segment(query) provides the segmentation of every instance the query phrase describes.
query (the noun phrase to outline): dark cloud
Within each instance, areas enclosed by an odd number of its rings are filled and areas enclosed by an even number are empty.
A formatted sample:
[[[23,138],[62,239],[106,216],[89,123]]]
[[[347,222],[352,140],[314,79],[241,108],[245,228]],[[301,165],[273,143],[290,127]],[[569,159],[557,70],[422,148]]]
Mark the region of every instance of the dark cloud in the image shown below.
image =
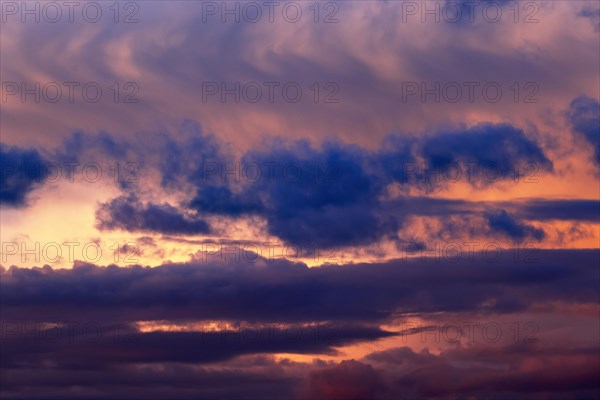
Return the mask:
[[[319,149],[313,149],[305,143],[301,142],[284,149],[276,149],[266,152],[249,152],[244,158],[243,162],[260,164],[276,161],[283,166],[292,165],[297,167],[298,174],[285,175],[286,169],[281,169],[272,180],[263,180],[248,187],[246,192],[248,197],[254,193],[263,198],[264,208],[260,214],[267,220],[269,233],[281,238],[287,242],[299,245],[309,245],[316,240],[326,246],[349,245],[373,242],[385,235],[393,233],[398,227],[393,221],[386,223],[376,212],[377,196],[384,187],[366,167],[366,154],[364,150],[353,146],[346,146],[339,144],[326,144]]]
[[[575,133],[584,138],[588,144],[592,146],[594,150],[594,161],[596,165],[600,165],[600,103],[596,100],[587,96],[582,96],[575,99],[571,102],[569,113],[569,119]]]
[[[591,267],[598,265],[600,253],[594,250],[553,250],[509,249],[481,252],[463,248],[458,256],[444,257],[425,253],[414,257],[377,264],[334,265],[308,269],[304,264],[258,258],[254,263],[230,259],[220,262],[197,262],[186,264],[169,264],[154,268],[80,265],[72,269],[53,269],[49,267],[29,269],[13,267],[2,272],[0,286],[2,317],[8,320],[59,321],[76,320],[115,321],[164,320],[226,320],[296,322],[305,321],[360,322],[378,322],[387,320],[399,312],[476,311],[501,313],[527,309],[538,301],[593,302],[597,299],[597,270]]]
[[[447,199],[431,197],[418,197],[414,196],[393,200],[393,206],[394,212],[404,212],[409,215],[436,216],[446,216],[450,215],[467,216],[471,214],[485,214],[486,210],[497,209],[503,209],[508,210],[512,217],[524,220],[537,221],[550,221],[554,220],[569,221],[596,222],[600,216],[600,200],[594,199],[552,199],[534,198],[495,202],[475,202],[459,199]]]
[[[26,149],[15,147],[10,147],[0,143],[0,157],[1,161],[0,182],[0,204],[4,204],[15,207],[24,206],[27,204],[27,198],[28,194],[38,187],[42,185],[48,174],[49,162],[36,149]]]
[[[530,201],[482,202],[475,202],[453,199],[442,199],[430,197],[408,197],[386,203],[384,207],[401,216],[421,216],[435,219],[438,226],[436,230],[431,229],[427,232],[431,239],[435,238],[445,240],[464,238],[476,238],[497,239],[508,238],[513,243],[521,243],[527,240],[542,241],[546,236],[545,231],[525,222],[529,220],[546,220],[551,219],[574,220],[593,220],[598,218],[596,209],[600,207],[600,202],[593,200],[549,200],[535,199]],[[582,205],[581,209],[571,208],[575,205]],[[400,238],[399,243],[403,242],[407,238]]]
[[[584,8],[579,12],[577,16],[580,17],[589,19],[594,28],[595,32],[600,32],[600,8],[595,7],[591,4],[586,4]]]
[[[548,221],[551,220],[566,220],[592,222],[597,222],[600,218],[600,200],[574,199],[531,199],[526,201],[509,204],[505,204],[516,208],[516,213],[521,217],[528,220]]]
[[[314,323],[310,325],[287,324],[240,324],[235,328],[227,327],[222,323],[215,322],[200,324],[200,328],[183,331],[172,331],[158,330],[150,332],[142,332],[133,324],[106,325],[91,321],[73,321],[48,328],[21,320],[2,322],[2,341],[3,351],[2,368],[31,367],[48,362],[59,368],[104,369],[115,365],[175,362],[193,364],[205,364],[229,360],[241,356],[251,354],[292,353],[301,354],[338,354],[334,347],[365,341],[370,341],[395,335],[375,327]]]
[[[471,128],[421,136],[389,136],[377,151],[336,142],[326,142],[315,148],[305,141],[290,142],[280,139],[267,142],[237,158],[230,155],[225,145],[189,120],[182,124],[177,141],[168,132],[142,136],[134,143],[115,139],[105,132],[94,135],[76,132],[52,156],[63,163],[100,160],[125,163],[133,160],[136,170],[135,183],[125,179],[119,180],[120,187],[126,194],[101,205],[97,212],[97,226],[102,229],[119,229],[174,234],[198,235],[212,232],[206,218],[210,216],[237,218],[256,216],[264,219],[268,233],[292,245],[308,246],[318,243],[321,248],[372,244],[384,239],[395,239],[408,216],[430,214],[429,207],[420,199],[396,200],[406,207],[385,200],[388,188],[394,183],[407,192],[412,188],[429,192],[448,186],[450,181],[440,178],[447,169],[469,165],[494,171],[497,181],[515,179],[522,172],[518,165],[534,163],[542,171],[552,171],[552,165],[539,146],[520,130],[507,124],[481,124]],[[543,239],[543,233],[507,215],[482,214],[489,220],[490,233],[521,240],[529,237]],[[160,179],[158,185],[164,190],[192,194],[179,205],[158,204],[139,198],[138,183],[153,176],[153,171],[158,172]],[[473,212],[466,207],[440,202],[437,206],[441,215],[448,215],[449,207],[460,213]],[[480,175],[459,178],[477,187],[493,184]],[[21,187],[21,200],[31,183]],[[28,153],[28,157],[35,157],[36,153]]]
[[[180,189],[183,182],[189,180],[196,182],[214,183],[219,177],[206,173],[208,166],[234,163],[231,156],[224,154],[226,145],[211,134],[204,132],[196,122],[186,119],[182,124],[179,132],[175,135],[165,132],[155,135],[146,135],[146,143],[140,147],[145,148],[152,154],[160,155],[159,159],[144,157],[146,168],[151,168],[157,165],[161,175],[160,185],[167,189]]]
[[[553,320],[547,346],[476,346],[418,352],[407,348],[392,349],[355,361],[300,363],[263,356],[277,353],[332,354],[335,347],[388,337],[379,325],[396,315],[462,312],[468,317],[535,311],[551,302],[550,317],[556,318],[561,306],[598,305],[598,250],[504,251],[501,260],[489,261],[490,254],[464,250],[460,260],[416,259],[309,269],[305,264],[257,259],[255,263],[211,262],[167,263],[156,268],[79,265],[70,270],[0,268],[2,340],[0,398],[246,398],[386,398],[390,399],[451,398],[599,398],[597,346],[568,346],[565,327]],[[141,106],[77,104],[3,108],[2,116],[10,131],[23,133],[11,142],[50,141],[66,126],[100,126],[107,123],[129,133],[149,124],[166,127],[172,120],[190,112],[243,147],[265,130],[320,140],[325,134],[368,145],[395,127],[414,129],[487,116],[525,121],[538,118],[542,107],[513,100],[512,94],[529,97],[521,88],[541,88],[545,128],[551,127],[553,103],[597,80],[597,35],[590,35],[589,21],[598,29],[598,8],[588,5],[569,7],[522,9],[511,0],[480,0],[473,23],[467,21],[470,0],[459,0],[463,15],[459,24],[422,25],[423,11],[445,3],[418,2],[419,12],[407,25],[399,14],[406,2],[344,2],[339,2],[339,24],[314,23],[307,7],[301,24],[281,24],[223,23],[217,14],[204,24],[206,2],[185,2],[183,9],[153,2],[134,4],[140,22],[120,29],[106,9],[101,24],[40,23],[24,28],[15,14],[9,41],[5,79],[29,82],[33,73],[53,81],[138,79],[144,96]],[[499,236],[518,242],[542,237],[543,231],[528,221],[598,221],[597,200],[530,201],[500,205],[416,197],[440,193],[451,183],[431,177],[457,163],[498,171],[496,182],[521,177],[517,164],[537,164],[540,171],[552,172],[552,163],[532,136],[508,124],[485,124],[411,136],[392,136],[377,150],[335,143],[315,147],[304,143],[275,143],[232,158],[222,141],[190,123],[185,133],[127,134],[128,140],[106,134],[75,133],[56,153],[51,161],[133,161],[140,169],[144,185],[118,180],[122,195],[100,206],[97,225],[102,228],[192,236],[212,233],[207,221],[218,221],[215,229],[232,219],[256,217],[269,233],[289,243],[308,247],[314,240],[324,247],[371,244],[396,235],[414,215],[442,219],[442,235],[467,232],[491,240]],[[337,340],[322,342],[310,336],[294,341],[281,340],[281,328],[273,329],[278,340],[237,341],[237,333],[226,329],[220,336],[191,332],[148,332],[130,325],[120,332],[131,342],[114,341],[115,324],[147,320],[184,325],[207,320],[307,323],[325,321],[339,326]],[[300,82],[306,90],[301,103],[294,105],[282,101],[245,104],[199,103],[203,82],[232,82]],[[105,341],[45,342],[6,336],[12,321],[99,323],[106,334]],[[238,163],[271,162],[301,166],[305,174],[296,180],[282,174],[255,182],[224,182],[220,175],[207,176],[205,166]],[[409,103],[400,104],[404,79],[416,84],[478,82],[477,101],[467,103],[465,92],[457,105],[415,95]],[[570,118],[575,134],[593,150],[596,164],[600,164],[597,101],[586,99],[573,101]],[[42,182],[30,175],[17,176],[26,184],[16,187],[2,175],[2,204],[23,206]],[[340,86],[342,102],[328,105],[315,102],[307,88],[316,81]],[[480,98],[485,81],[499,85],[505,93],[500,104]],[[489,23],[482,5],[502,5],[503,23]],[[585,316],[591,329],[582,334],[597,338],[596,317]],[[478,188],[493,184],[479,177],[469,183]],[[548,35],[536,35],[544,23],[552,25]],[[581,31],[561,22],[579,22],[587,28]],[[16,157],[29,166],[34,154]],[[181,203],[166,205],[164,198],[184,199]],[[523,24],[532,14],[541,24]],[[307,387],[308,395],[298,396],[297,387]],[[387,200],[399,190],[400,200]]]
[[[552,163],[545,155],[540,146],[527,137],[524,132],[508,124],[480,124],[467,130],[436,135],[425,140],[421,147],[420,153],[430,168],[435,169],[444,169],[453,164],[470,164],[496,171],[499,177],[506,179],[515,178],[515,172],[519,172],[518,165],[533,163],[542,171],[551,171],[553,167]]]
[[[0,144],[1,170],[0,202],[12,206],[27,206],[27,196],[31,191],[47,182],[79,182],[83,181],[92,182],[114,182],[122,190],[135,197],[138,183],[154,171],[158,171],[161,178],[160,185],[167,190],[182,190],[182,181],[187,181],[192,176],[201,176],[203,165],[210,162],[220,165],[230,159],[221,153],[220,143],[212,135],[204,133],[195,122],[184,120],[176,134],[162,133],[141,133],[129,139],[120,138],[107,132],[89,133],[78,131],[65,138],[59,146],[51,151],[13,147]],[[169,213],[177,220],[172,223],[177,226],[181,222],[175,213]],[[202,232],[200,227],[191,227],[190,231]],[[145,215],[154,219],[156,213],[150,213]],[[91,168],[85,174],[83,168]],[[125,225],[115,221],[115,225]]]
[[[101,132],[94,135],[86,133],[82,131],[77,131],[65,139],[61,146],[56,152],[56,159],[68,161],[79,161],[78,156],[83,156],[88,155],[92,152],[96,152],[99,155],[106,155],[114,159],[123,160],[127,155],[128,151],[133,151],[133,145],[123,140],[116,140],[113,136],[106,132]]]
[[[211,366],[205,367],[181,363],[135,364],[116,365],[106,369],[78,368],[44,368],[42,373],[39,366],[2,369],[2,384],[0,392],[3,398],[26,399],[46,399],[50,398],[73,399],[149,399],[162,400],[166,398],[173,399],[209,399],[222,398],[239,399],[259,399],[294,398],[294,388],[302,378],[287,371],[284,365],[279,364],[270,359],[264,361],[256,357],[249,361],[254,365]]]
[[[495,231],[502,233],[514,240],[521,241],[530,238],[537,240],[542,240],[545,236],[545,232],[541,229],[536,228],[530,225],[521,223],[511,216],[504,210],[498,210],[485,213],[490,227],[493,231]]]
[[[131,200],[119,198],[100,206],[98,226],[105,229],[145,230],[166,233],[205,233],[210,230],[204,221],[187,219],[184,214],[216,215],[236,218],[254,214],[265,219],[269,233],[291,244],[308,245],[316,240],[323,246],[346,246],[372,243],[386,237],[394,237],[403,222],[399,216],[386,211],[382,199],[388,186],[396,182],[406,189],[412,186],[429,192],[449,183],[430,177],[456,164],[475,164],[483,168],[495,168],[498,180],[514,178],[515,167],[522,163],[536,163],[540,170],[551,171],[553,166],[540,148],[521,131],[507,124],[481,124],[469,129],[438,133],[419,138],[414,136],[389,136],[377,151],[335,142],[327,142],[316,148],[303,141],[290,142],[280,139],[264,143],[261,149],[250,150],[238,159],[230,155],[225,145],[190,120],[182,124],[177,140],[168,133],[146,134],[137,138],[135,145],[125,140],[117,140],[105,133],[93,135],[78,132],[69,137],[56,153],[56,158],[65,162],[104,159],[121,162],[133,161],[144,177],[158,170],[162,189],[195,193],[180,210],[164,205],[141,205],[136,199],[136,186],[122,180],[118,182]],[[487,185],[480,176],[468,181],[475,185]]]
[[[108,368],[100,368],[96,365],[74,368],[58,365],[40,370],[39,366],[22,366],[3,369],[2,396],[13,398],[100,398],[117,399],[122,397],[160,399],[167,397],[179,399],[240,398],[278,399],[285,398],[310,399],[397,399],[500,398],[504,399],[575,398],[590,399],[597,398],[599,368],[596,357],[597,348],[565,344],[559,347],[554,343],[458,346],[433,353],[428,349],[417,351],[407,347],[398,347],[372,353],[359,360],[346,360],[338,363],[316,360],[311,363],[303,363],[263,356],[247,356],[228,361],[228,365],[212,364],[207,366],[172,362],[115,365]],[[66,386],[76,386],[78,390],[65,390]]]
[[[548,396],[555,398],[596,398],[599,387],[597,378],[600,373],[595,354],[598,348],[588,347],[573,347],[566,345],[559,349],[553,346],[534,344],[516,344],[497,346],[483,345],[479,344],[466,347],[459,346],[454,349],[442,351],[439,355],[431,354],[427,349],[418,353],[406,347],[387,350],[370,354],[362,361],[386,371],[381,377],[387,384],[384,398],[392,398],[396,396],[404,398],[512,398],[535,399]]]
[[[168,234],[186,234],[191,235],[208,233],[210,230],[208,223],[196,216],[189,216],[183,215],[179,209],[168,204],[143,204],[134,196],[116,198],[107,203],[102,203],[97,211],[97,227],[100,229],[121,229],[129,231],[135,231],[158,232]]]
[[[27,205],[27,195],[35,189],[49,182],[55,183],[63,180],[73,182],[76,174],[81,174],[81,168],[83,164],[92,165],[93,169],[92,176],[97,173],[110,177],[109,166],[114,167],[114,161],[125,161],[131,144],[123,141],[119,142],[110,134],[103,132],[96,135],[89,135],[82,132],[76,132],[66,139],[60,147],[51,152],[34,149],[26,149],[0,144],[1,168],[0,203],[18,207]],[[123,189],[128,183],[124,180],[117,180]],[[107,159],[112,161],[104,165],[96,163]]]
[[[311,372],[309,379],[309,398],[319,399],[344,400],[349,400],[372,399],[376,398],[378,392],[383,392],[383,380],[378,372],[371,365],[362,363],[354,360],[349,360],[332,367],[318,370]]]
[[[231,189],[225,186],[206,186],[198,189],[197,196],[190,202],[190,206],[195,209],[211,214],[237,217],[245,214],[258,213],[264,210],[264,206],[258,196],[250,194],[245,194],[233,193]]]
[[[189,205],[201,212],[236,217],[244,214],[261,216],[266,219],[269,233],[295,245],[308,245],[317,241],[323,246],[348,246],[374,243],[383,238],[395,236],[402,223],[403,213],[393,213],[382,199],[388,186],[393,183],[427,190],[447,185],[448,181],[437,179],[431,180],[432,174],[438,174],[453,166],[474,165],[495,170],[497,180],[513,179],[520,176],[519,165],[535,163],[540,170],[551,171],[552,165],[538,145],[526,137],[523,132],[507,124],[482,124],[466,130],[439,134],[422,138],[390,136],[379,151],[371,151],[355,146],[328,142],[315,149],[305,142],[288,143],[277,141],[266,146],[267,150],[253,150],[243,156],[241,165],[270,166],[268,173],[234,191],[226,182],[219,186],[202,185],[198,182],[197,194]],[[468,181],[475,185],[487,185],[480,175]],[[507,231],[505,223],[501,233],[513,233],[512,237],[525,238],[514,231]],[[540,233],[529,229],[528,233],[540,238]]]

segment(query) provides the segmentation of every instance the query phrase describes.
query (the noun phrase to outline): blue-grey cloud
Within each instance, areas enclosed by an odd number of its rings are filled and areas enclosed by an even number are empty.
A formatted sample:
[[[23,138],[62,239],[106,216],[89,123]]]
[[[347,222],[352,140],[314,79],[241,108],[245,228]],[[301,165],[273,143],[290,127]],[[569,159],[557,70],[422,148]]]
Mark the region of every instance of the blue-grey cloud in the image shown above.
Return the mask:
[[[582,137],[594,150],[594,161],[596,165],[600,165],[600,103],[596,100],[587,96],[582,96],[575,99],[571,102],[569,113],[569,118],[575,133]]]
[[[129,231],[139,231],[158,232],[168,234],[185,234],[189,235],[204,234],[210,232],[209,224],[196,216],[189,216],[183,215],[179,209],[168,204],[143,204],[134,196],[116,198],[107,203],[102,203],[97,211],[97,227],[100,229],[121,229]]]
[[[493,231],[497,231],[505,234],[515,240],[521,241],[527,238],[532,238],[538,240],[542,240],[545,236],[545,231],[527,224],[521,223],[511,216],[504,210],[496,210],[486,213],[486,216],[490,227]]]
[[[266,260],[259,257],[255,262],[229,259],[223,262],[199,261],[186,264],[168,264],[158,267],[99,267],[88,265],[68,269],[36,268],[32,269],[12,267],[2,272],[0,299],[2,303],[2,317],[12,321],[21,318],[37,321],[93,320],[99,321],[166,320],[229,320],[295,322],[303,321],[382,322],[398,312],[476,311],[501,313],[525,310],[539,301],[594,302],[597,297],[597,271],[592,267],[600,262],[598,250],[543,250],[521,249],[517,258],[513,250],[481,252],[464,247],[459,254],[448,258],[433,256],[424,260],[419,256],[382,263],[310,268],[303,264],[282,260]],[[496,299],[493,305],[484,305],[491,298]]]
[[[10,147],[0,143],[0,204],[4,204],[16,207],[27,205],[27,198],[28,194],[38,187],[42,185],[48,174],[49,161],[36,149],[26,149],[15,147]]]
[[[356,146],[325,142],[320,148],[314,148],[305,142],[289,143],[278,141],[264,149],[250,151],[243,156],[241,165],[276,165],[271,174],[234,190],[226,181],[215,187],[194,177],[198,190],[189,206],[203,213],[237,217],[244,214],[261,216],[266,220],[269,233],[293,244],[308,245],[317,240],[323,245],[340,246],[367,244],[395,235],[402,223],[402,214],[386,211],[386,204],[382,199],[388,186],[393,183],[430,190],[449,183],[438,177],[452,167],[475,166],[474,170],[493,169],[496,181],[520,178],[523,171],[519,166],[525,164],[535,164],[541,171],[552,171],[553,166],[540,147],[520,130],[506,124],[483,124],[461,131],[443,132],[421,138],[390,136],[379,151],[372,151]],[[461,178],[476,186],[490,185],[483,175]],[[522,239],[525,235],[502,229],[502,233],[513,233],[512,237]],[[538,231],[534,236],[542,238]],[[501,226],[491,223],[492,228]]]

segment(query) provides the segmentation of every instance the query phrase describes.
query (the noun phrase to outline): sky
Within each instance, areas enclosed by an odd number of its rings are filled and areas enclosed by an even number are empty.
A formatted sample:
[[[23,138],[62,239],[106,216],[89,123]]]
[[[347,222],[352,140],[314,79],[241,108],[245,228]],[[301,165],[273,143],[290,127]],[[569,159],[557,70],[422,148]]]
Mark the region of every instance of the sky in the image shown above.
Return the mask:
[[[0,1],[0,258],[0,398],[15,399],[65,398],[70,399],[217,399],[598,399],[600,371],[600,4],[594,0],[286,1],[151,1]]]

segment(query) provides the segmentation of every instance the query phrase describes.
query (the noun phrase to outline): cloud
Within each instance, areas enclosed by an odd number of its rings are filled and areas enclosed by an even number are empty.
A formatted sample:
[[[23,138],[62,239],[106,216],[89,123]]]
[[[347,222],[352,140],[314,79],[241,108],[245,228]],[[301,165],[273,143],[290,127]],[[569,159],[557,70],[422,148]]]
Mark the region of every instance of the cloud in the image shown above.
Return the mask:
[[[135,176],[123,176],[129,171],[121,170],[120,188],[125,194],[100,205],[97,211],[97,226],[102,230],[118,229],[180,235],[201,235],[214,233],[209,217],[225,217],[238,221],[255,215],[266,221],[266,232],[292,245],[308,247],[317,243],[324,248],[367,245],[386,239],[407,240],[397,235],[410,216],[476,216],[487,221],[482,225],[471,218],[463,219],[465,226],[461,228],[447,218],[445,231],[460,229],[465,232],[499,238],[506,237],[518,242],[528,239],[542,240],[545,236],[542,230],[527,224],[523,220],[549,221],[554,219],[595,221],[599,204],[593,200],[536,200],[481,204],[413,196],[387,199],[390,184],[406,191],[415,189],[424,193],[431,193],[449,186],[455,179],[445,179],[456,166],[464,170],[458,180],[479,188],[515,178],[520,172],[519,165],[535,163],[541,171],[553,171],[553,166],[540,147],[520,130],[505,124],[481,124],[469,129],[440,132],[419,137],[390,135],[376,151],[332,141],[315,148],[305,141],[272,140],[235,158],[225,145],[190,120],[182,124],[177,140],[169,133],[146,134],[134,143],[103,133],[95,134],[75,133],[50,155],[50,159],[63,163],[103,161],[108,165],[134,160]],[[175,205],[145,199],[148,185],[178,195],[181,200]],[[31,175],[29,183],[18,187],[11,183],[4,185],[25,204],[26,193],[44,182]],[[41,153],[35,149],[25,155],[21,162],[42,163]],[[485,179],[482,169],[494,172],[495,180]],[[479,174],[466,172],[467,165],[479,167]]]
[[[382,387],[383,381],[379,373],[371,365],[362,363],[354,360],[343,361],[335,366],[314,371],[310,373],[309,382],[309,398],[320,399],[356,400],[363,399],[372,399],[376,398],[376,393],[382,391]]]
[[[600,8],[595,7],[590,4],[586,4],[582,10],[576,15],[579,17],[588,18],[594,28],[595,32],[600,32]]]
[[[173,363],[116,365],[105,369],[79,368],[45,368],[41,374],[39,367],[7,368],[2,370],[4,383],[0,389],[3,397],[34,399],[44,399],[50,397],[67,399],[100,398],[106,399],[141,398],[158,400],[167,398],[180,399],[247,398],[264,398],[266,394],[274,394],[283,398],[294,398],[294,388],[301,377],[288,370],[284,363],[278,363],[270,358],[264,359],[255,357],[245,362],[250,365],[232,363],[228,366],[211,366],[203,367],[191,364]]]
[[[600,165],[600,103],[596,100],[592,98],[584,96],[580,96],[573,100],[570,105],[569,115],[569,119],[575,133],[587,141],[587,142],[594,150],[594,161],[596,165]]]
[[[515,207],[515,212],[522,218],[529,220],[545,221],[554,220],[570,220],[575,221],[598,222],[600,215],[600,200],[582,199],[528,199],[527,201],[510,203],[501,203],[500,205],[504,206]]]
[[[259,150],[251,150],[242,157],[242,165],[274,166],[267,177],[263,175],[256,182],[248,183],[235,192],[225,182],[218,186],[202,185],[199,181],[196,195],[190,203],[191,207],[201,212],[234,217],[242,215],[258,215],[266,220],[268,233],[296,245],[309,245],[316,240],[324,246],[345,246],[370,244],[387,237],[394,237],[403,222],[401,216],[388,211],[383,200],[386,188],[392,184],[431,190],[448,185],[447,181],[427,178],[433,174],[438,174],[453,166],[461,167],[468,164],[494,169],[497,181],[513,179],[523,163],[535,163],[540,170],[552,171],[552,163],[537,144],[525,136],[523,132],[507,124],[481,124],[463,131],[443,132],[421,138],[390,136],[378,151],[370,151],[361,147],[333,142],[325,143],[317,149],[302,141],[294,142],[276,141]],[[467,181],[476,186],[491,184],[478,175]],[[540,232],[528,231],[541,239]]]
[[[553,172],[553,165],[539,145],[518,129],[508,124],[480,124],[472,127],[427,134],[420,137],[391,135],[375,150],[328,140],[316,148],[306,141],[268,140],[236,157],[225,144],[190,121],[185,121],[175,136],[165,132],[139,136],[134,143],[123,139],[116,140],[106,133],[94,135],[75,133],[57,150],[55,158],[62,160],[110,160],[114,163],[132,159],[137,168],[134,182],[118,182],[125,195],[101,205],[97,214],[99,227],[103,229],[121,229],[171,234],[203,234],[212,231],[204,219],[213,216],[240,219],[256,215],[266,222],[267,233],[294,245],[308,246],[318,241],[321,247],[368,245],[389,238],[394,239],[408,214],[386,199],[390,186],[396,185],[406,192],[413,190],[429,193],[445,188],[455,181],[462,181],[479,188],[520,177],[521,165],[535,163],[540,171]],[[184,199],[177,206],[159,205],[145,200],[140,188],[149,186],[170,193],[175,193]],[[463,169],[474,167],[478,174],[461,174],[457,180],[443,178],[455,168]],[[490,169],[496,177],[491,181],[480,171]],[[425,205],[419,207],[415,200],[416,213],[427,213]]]
[[[489,249],[484,252],[463,247],[457,256],[444,257],[440,254],[424,254],[383,263],[326,266],[315,268],[281,259],[270,260],[258,257],[254,263],[229,257],[225,260],[162,265],[156,268],[79,265],[72,269],[26,268],[11,267],[1,273],[0,292],[3,319],[42,321],[91,320],[96,321],[219,320],[295,322],[319,321],[375,323],[387,320],[398,313],[423,313],[445,311],[474,311],[501,313],[523,310],[540,301],[593,302],[597,299],[597,271],[590,267],[598,264],[600,253],[596,250],[575,250]]]
[[[518,344],[497,346],[483,345],[461,346],[443,351],[437,356],[425,349],[420,353],[406,347],[387,350],[370,354],[362,361],[387,372],[382,375],[382,380],[387,383],[385,397],[426,398],[470,397],[479,398],[513,398],[536,399],[545,396],[549,393],[566,398],[572,397],[593,398],[599,387],[596,379],[600,371],[594,355],[596,348],[576,347],[565,345],[559,348],[545,344]]]
[[[420,153],[430,168],[437,169],[443,169],[453,164],[471,164],[496,170],[500,177],[507,179],[513,177],[518,165],[525,163],[534,163],[540,170],[552,171],[553,166],[551,161],[546,156],[538,144],[525,136],[524,132],[508,124],[480,124],[464,131],[451,132],[430,137],[422,144]]]
[[[317,241],[325,246],[350,245],[372,242],[387,234],[392,234],[397,225],[392,222],[387,223],[379,218],[375,209],[378,202],[377,197],[383,189],[383,184],[378,182],[372,172],[367,170],[365,150],[355,146],[342,145],[338,143],[329,143],[316,150],[304,142],[290,143],[274,143],[266,150],[252,151],[244,155],[242,164],[266,165],[271,162],[280,165],[271,178],[264,177],[256,183],[247,184],[240,195],[240,199],[261,199],[262,207],[255,207],[253,213],[266,219],[269,233],[282,239],[288,243],[305,246]],[[198,196],[194,201],[198,203]]]
[[[189,216],[183,215],[179,209],[168,204],[142,204],[136,197],[132,196],[126,197],[123,196],[112,200],[110,202],[101,204],[96,214],[97,222],[97,227],[102,230],[105,229],[121,229],[129,231],[157,232],[168,234],[185,234],[190,235],[201,234],[205,234],[210,232],[209,224],[196,216]]]
[[[545,232],[541,229],[539,229],[527,224],[519,223],[504,210],[497,210],[486,213],[486,216],[488,220],[489,226],[492,230],[504,233],[512,239],[519,241],[523,241],[527,238],[532,238],[539,241],[545,237]]]
[[[28,367],[52,362],[56,368],[106,369],[116,365],[165,363],[206,364],[230,360],[240,356],[279,353],[314,354],[332,355],[337,353],[336,347],[393,336],[395,334],[376,327],[349,325],[315,324],[310,325],[252,324],[229,328],[215,321],[209,321],[199,328],[179,332],[162,330],[143,332],[133,324],[101,324],[90,320],[73,321],[49,327],[21,321],[11,322],[3,321],[2,344],[8,350],[3,353],[3,368]],[[37,338],[22,334],[25,330],[36,331]]]
[[[0,182],[0,204],[5,204],[14,207],[21,207],[27,205],[27,196],[35,189],[41,186],[47,177],[49,172],[49,161],[44,158],[41,153],[34,149],[25,149],[17,147],[10,147],[0,143],[0,157],[1,161]]]
[[[364,2],[300,3],[304,15],[298,24],[284,20],[280,4],[271,24],[262,5],[262,23],[233,22],[233,15],[206,15],[210,2],[137,2],[119,10],[101,2],[103,20],[89,24],[78,5],[71,23],[63,6],[61,22],[26,23],[17,14],[5,13],[2,28],[2,80],[22,93],[6,93],[2,106],[2,136],[12,147],[1,145],[2,169],[0,203],[20,209],[2,216],[5,237],[35,243],[98,237],[103,242],[132,235],[111,229],[145,233],[139,241],[164,260],[160,248],[177,242],[181,252],[198,250],[188,263],[164,262],[156,268],[89,265],[79,262],[71,269],[0,267],[1,370],[0,398],[391,398],[597,398],[597,356],[598,250],[561,250],[501,249],[501,257],[463,247],[460,259],[451,259],[423,244],[407,257],[380,263],[356,263],[308,268],[305,264],[257,257],[250,263],[218,253],[204,262],[205,236],[252,235],[306,248],[315,243],[336,253],[350,246],[372,245],[367,249],[350,249],[344,260],[374,252],[387,256],[388,240],[408,241],[412,222],[433,221],[430,235],[446,244],[463,233],[476,240],[531,241],[563,229],[570,243],[590,243],[592,237],[577,239],[576,229],[597,231],[599,203],[580,161],[580,151],[592,153],[595,167],[600,164],[598,100],[574,97],[598,85],[598,6],[578,2],[515,3],[511,0],[480,0],[470,22],[471,2]],[[393,317],[463,314],[467,318],[511,316],[517,310],[525,318],[557,317],[561,310],[586,312],[584,327],[563,322],[547,324],[541,343],[530,346],[449,346],[421,351],[409,348],[386,349],[395,338],[386,331]],[[137,181],[119,179],[116,186],[41,187],[45,181],[28,170],[34,164],[73,162],[135,163]],[[231,87],[276,81],[275,102],[268,102],[265,89],[260,102],[232,101],[235,95],[218,93],[203,102],[203,84]],[[266,341],[242,339],[231,326],[219,333],[193,331],[194,324],[214,321],[271,324]],[[376,347],[383,350],[365,357],[349,354],[355,360],[303,363],[285,359],[283,353],[345,357],[339,347],[353,345],[348,353]],[[537,164],[537,172],[554,173],[548,185],[510,186],[523,164]],[[308,327],[317,322],[338,328],[323,341],[311,334],[292,341],[280,323]],[[457,165],[476,165],[495,175],[495,179],[462,177],[458,185],[439,175]],[[79,324],[75,341],[48,339],[50,324],[95,323],[84,335]],[[78,82],[74,100],[47,101],[49,83]],[[258,181],[222,179],[236,165],[260,165],[264,175]],[[583,144],[575,153],[564,154],[562,111],[573,100],[567,117],[575,137]],[[84,101],[81,90],[85,82],[100,84],[105,95],[97,104]],[[298,104],[283,100],[281,88],[288,82],[302,86],[303,96]],[[97,233],[79,211],[89,211],[99,198]],[[550,197],[496,203],[476,200],[530,195]],[[124,87],[138,88],[139,103],[123,104]],[[457,4],[463,14],[458,24],[446,21]],[[122,24],[132,6],[139,23]],[[404,102],[406,83],[420,91]],[[280,141],[258,142],[262,134],[280,135]],[[563,332],[595,340],[588,347]],[[26,209],[37,195],[44,195],[44,204]],[[440,23],[428,10],[445,7]],[[191,116],[202,122],[202,127],[189,121],[178,127],[180,119]],[[456,87],[462,93],[457,103],[448,98]],[[102,340],[94,341],[94,326],[104,330]],[[573,191],[580,200],[555,199]],[[325,23],[332,5],[337,23]],[[325,103],[332,87],[337,103]],[[475,84],[472,101],[464,83]],[[24,335],[10,333],[25,322]],[[489,20],[502,6],[500,22]],[[264,164],[278,163],[272,176]],[[226,4],[244,10],[250,3]],[[488,97],[500,90],[499,102]],[[407,16],[406,6],[419,9]],[[4,169],[5,160],[18,167]],[[32,94],[36,83],[45,89]]]

